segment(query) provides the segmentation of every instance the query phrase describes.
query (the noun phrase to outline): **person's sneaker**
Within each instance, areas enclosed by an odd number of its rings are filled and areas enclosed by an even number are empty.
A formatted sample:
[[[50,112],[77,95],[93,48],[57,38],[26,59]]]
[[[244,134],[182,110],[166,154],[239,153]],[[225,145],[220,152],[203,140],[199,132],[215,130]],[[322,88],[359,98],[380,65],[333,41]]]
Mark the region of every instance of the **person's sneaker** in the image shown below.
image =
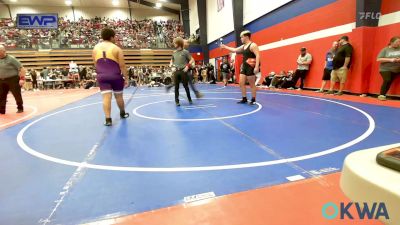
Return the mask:
[[[200,92],[196,92],[196,94],[195,92],[196,98],[203,98],[204,96],[205,95]]]
[[[23,113],[25,111],[22,109],[18,109],[17,113]]]
[[[240,104],[244,104],[248,103],[248,102],[247,98],[242,98],[242,100],[236,103]]]
[[[302,90],[301,88],[299,88],[295,90],[299,91],[303,91]]]
[[[176,102],[176,106],[179,106],[177,107],[181,106],[179,102]]]
[[[385,95],[380,95],[379,94],[378,99],[382,101],[386,101],[387,100]]]
[[[327,91],[326,94],[330,95],[334,94],[334,91]]]
[[[106,126],[112,126],[112,119],[110,118],[106,118],[106,120],[104,124]]]
[[[315,93],[324,93],[324,90],[318,89],[320,90],[316,90]]]
[[[289,88],[286,89],[288,90],[294,90],[294,88],[293,87],[289,87]]]
[[[121,119],[125,119],[129,117],[130,116],[128,112],[127,114],[124,110],[124,112],[120,112],[120,117]]]
[[[334,95],[339,96],[343,95],[343,92],[339,91],[339,92],[334,93]]]

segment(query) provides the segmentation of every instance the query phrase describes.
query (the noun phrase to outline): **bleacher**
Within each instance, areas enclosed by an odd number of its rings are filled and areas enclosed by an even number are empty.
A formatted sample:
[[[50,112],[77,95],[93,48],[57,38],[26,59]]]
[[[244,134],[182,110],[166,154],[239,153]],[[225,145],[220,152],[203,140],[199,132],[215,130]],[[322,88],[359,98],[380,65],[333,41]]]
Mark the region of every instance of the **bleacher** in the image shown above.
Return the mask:
[[[93,66],[92,55],[92,49],[54,49],[52,50],[41,51],[29,50],[8,51],[8,54],[12,55],[19,59],[25,68],[30,69],[41,69],[44,67],[52,68],[61,67],[68,67],[70,62],[73,61],[78,65],[89,66]],[[151,49],[147,50],[129,49],[124,49],[124,53],[127,66],[152,66],[157,67],[170,65],[169,64],[173,50],[169,49]]]

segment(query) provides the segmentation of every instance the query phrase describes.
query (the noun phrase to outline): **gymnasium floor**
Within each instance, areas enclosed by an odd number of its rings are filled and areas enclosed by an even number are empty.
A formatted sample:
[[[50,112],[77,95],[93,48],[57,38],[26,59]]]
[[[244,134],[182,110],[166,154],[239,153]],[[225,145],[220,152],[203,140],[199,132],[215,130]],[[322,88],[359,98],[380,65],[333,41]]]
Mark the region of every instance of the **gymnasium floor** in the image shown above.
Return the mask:
[[[0,187],[0,224],[140,224],[275,224],[382,224],[377,221],[357,221],[325,220],[321,214],[321,206],[328,202],[350,201],[341,193],[339,186],[340,172],[345,156],[356,150],[400,143],[400,120],[393,119],[400,115],[400,103],[396,101],[379,102],[375,99],[346,96],[335,97],[308,92],[286,91],[259,91],[257,106],[239,105],[234,102],[240,97],[239,88],[208,85],[199,85],[206,96],[189,106],[184,98],[180,108],[175,107],[172,93],[168,94],[161,88],[130,88],[124,92],[131,118],[121,121],[115,116],[113,127],[104,127],[100,93],[95,90],[74,90],[63,93],[59,91],[24,94],[27,107],[26,113],[16,116],[12,105],[8,108],[10,113],[0,118],[0,176],[2,181]],[[198,201],[192,196],[203,193],[210,198]],[[9,105],[15,102],[9,97]]]

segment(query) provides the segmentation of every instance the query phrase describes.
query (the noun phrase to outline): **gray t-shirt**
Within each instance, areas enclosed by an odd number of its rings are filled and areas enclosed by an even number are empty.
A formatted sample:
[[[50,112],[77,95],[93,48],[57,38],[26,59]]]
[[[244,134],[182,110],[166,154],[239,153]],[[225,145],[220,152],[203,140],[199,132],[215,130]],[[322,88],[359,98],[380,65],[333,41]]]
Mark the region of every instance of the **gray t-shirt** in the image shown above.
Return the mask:
[[[385,47],[386,48],[382,49],[378,56],[378,58],[400,58],[400,46],[399,48],[395,48]],[[400,63],[396,62],[382,62],[380,65],[380,71],[385,71],[385,72],[389,71],[395,73],[400,73]]]
[[[178,50],[174,51],[173,55],[172,56],[172,61],[175,66],[180,69],[184,68],[189,62],[191,59],[192,58],[191,55],[188,50],[182,49],[184,50]]]
[[[14,57],[10,55],[5,55],[7,56],[1,59],[0,60],[0,79],[11,78],[9,77],[19,76],[19,71],[22,66],[22,64]]]
[[[304,62],[312,61],[312,55],[308,53],[306,53],[304,57],[301,55],[300,54],[297,60],[298,63],[306,63]],[[310,64],[306,64],[308,65],[298,65],[298,70],[309,70]]]

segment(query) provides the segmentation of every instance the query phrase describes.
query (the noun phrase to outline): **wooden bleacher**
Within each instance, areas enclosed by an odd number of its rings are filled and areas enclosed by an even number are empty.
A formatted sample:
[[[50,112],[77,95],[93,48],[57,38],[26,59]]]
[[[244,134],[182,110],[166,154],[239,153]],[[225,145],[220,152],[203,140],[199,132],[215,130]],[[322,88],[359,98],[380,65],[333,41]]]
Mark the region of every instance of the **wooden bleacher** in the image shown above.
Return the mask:
[[[43,51],[30,50],[26,50],[8,51],[8,54],[12,55],[19,59],[25,68],[41,70],[44,67],[52,68],[61,67],[68,67],[70,62],[73,61],[77,63],[77,65],[93,66],[92,55],[92,50],[88,49],[55,49]],[[169,64],[173,50],[169,49],[154,49],[148,50],[128,49],[124,49],[124,53],[127,66],[140,66],[144,65],[157,67],[170,65]]]

